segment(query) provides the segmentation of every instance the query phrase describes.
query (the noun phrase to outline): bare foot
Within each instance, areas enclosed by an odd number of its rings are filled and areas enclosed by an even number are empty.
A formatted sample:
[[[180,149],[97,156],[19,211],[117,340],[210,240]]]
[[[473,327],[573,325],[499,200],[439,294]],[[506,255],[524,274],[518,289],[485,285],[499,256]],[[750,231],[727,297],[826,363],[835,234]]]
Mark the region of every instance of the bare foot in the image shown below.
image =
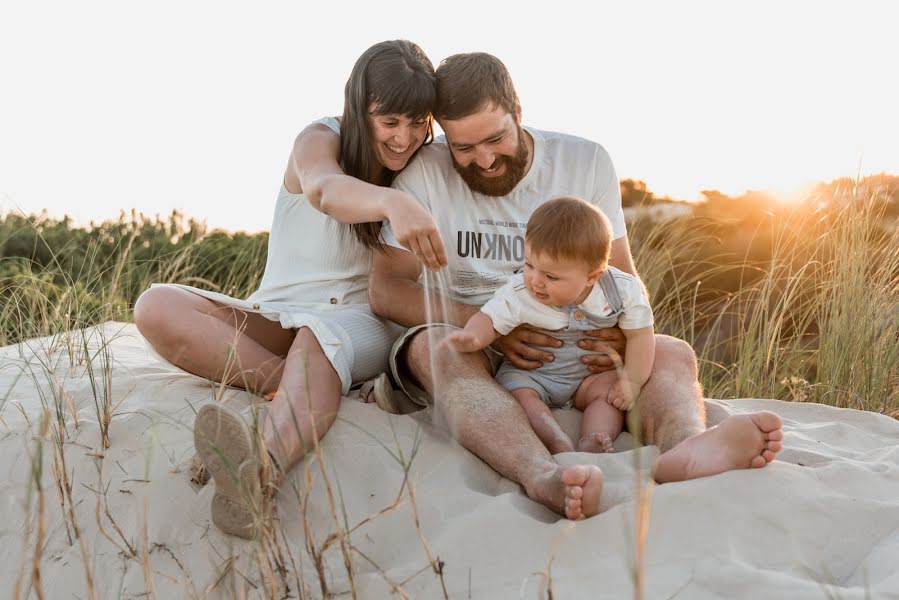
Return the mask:
[[[662,483],[686,480],[713,475],[731,470],[764,467],[773,460],[782,447],[781,419],[772,412],[762,411],[757,413],[742,415],[732,415],[716,426],[683,442],[660,456],[655,465],[654,475],[657,482]]]
[[[582,452],[597,453],[605,453],[614,452],[613,441],[609,434],[604,432],[596,432],[581,438],[578,443],[578,451]]]
[[[564,512],[566,517],[572,520],[577,520],[591,517],[600,512],[600,497],[603,485],[603,476],[601,470],[596,465],[579,465],[565,468],[561,474],[562,481],[565,485],[565,497]]]
[[[543,475],[533,478],[525,488],[529,498],[572,520],[587,518],[600,512],[600,496],[603,485],[603,476],[601,470],[596,465],[578,465],[566,467],[555,465]]]

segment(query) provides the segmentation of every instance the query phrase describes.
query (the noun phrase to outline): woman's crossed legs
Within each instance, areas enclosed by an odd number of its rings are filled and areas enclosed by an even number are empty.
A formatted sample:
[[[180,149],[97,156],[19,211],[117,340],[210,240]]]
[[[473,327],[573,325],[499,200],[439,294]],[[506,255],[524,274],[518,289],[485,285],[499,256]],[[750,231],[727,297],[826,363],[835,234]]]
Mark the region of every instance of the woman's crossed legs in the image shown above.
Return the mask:
[[[315,336],[308,328],[290,330],[260,315],[225,306],[183,289],[159,286],[146,291],[138,300],[134,313],[138,328],[160,354],[177,366],[196,375],[273,397],[261,430],[264,446],[277,463],[277,471],[284,472],[293,467],[335,421],[343,385]],[[213,500],[213,520],[223,531],[251,538],[256,530],[253,506],[261,493],[260,466],[268,460],[259,450],[246,425],[239,416],[218,404],[209,404],[199,411],[195,427],[196,448],[216,481],[216,496]]]

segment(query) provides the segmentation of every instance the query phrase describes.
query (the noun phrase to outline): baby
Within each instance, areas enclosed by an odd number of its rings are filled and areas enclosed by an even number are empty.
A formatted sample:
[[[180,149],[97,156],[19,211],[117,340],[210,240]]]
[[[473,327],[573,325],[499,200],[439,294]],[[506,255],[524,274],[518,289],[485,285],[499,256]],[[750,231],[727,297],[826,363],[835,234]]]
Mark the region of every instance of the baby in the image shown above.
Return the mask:
[[[608,265],[611,248],[612,229],[606,216],[597,208],[578,198],[562,197],[543,203],[530,217],[525,236],[525,272],[514,275],[477,314],[469,319],[464,329],[448,336],[446,343],[460,352],[477,352],[521,324],[527,324],[564,342],[562,347],[554,350],[554,359],[533,370],[519,369],[506,360],[497,371],[496,380],[512,393],[525,411],[536,434],[552,453],[574,451],[575,447],[552,416],[551,407],[574,406],[584,412],[577,451],[608,453],[623,427],[624,412],[630,409],[650,374],[655,350],[652,312],[639,279]],[[587,330],[611,327],[618,324],[627,340],[623,371],[591,374],[580,358],[589,353],[576,345]]]

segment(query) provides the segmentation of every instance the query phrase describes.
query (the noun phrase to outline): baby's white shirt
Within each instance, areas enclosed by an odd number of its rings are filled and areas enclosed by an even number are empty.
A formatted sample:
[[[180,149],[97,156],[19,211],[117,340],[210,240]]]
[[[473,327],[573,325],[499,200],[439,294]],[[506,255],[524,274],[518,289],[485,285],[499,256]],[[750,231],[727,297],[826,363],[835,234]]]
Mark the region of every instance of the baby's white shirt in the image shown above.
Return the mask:
[[[523,272],[512,276],[480,310],[492,320],[495,330],[504,336],[519,325],[524,324],[551,331],[563,329],[569,326],[570,305],[566,307],[548,306],[537,301],[525,287]],[[617,325],[622,329],[640,329],[654,324],[654,317],[648,300],[644,294],[640,279],[613,267],[608,267],[622,301],[622,310],[617,316]],[[615,316],[615,307],[611,306],[597,281],[585,301],[575,306],[590,318],[607,320]]]

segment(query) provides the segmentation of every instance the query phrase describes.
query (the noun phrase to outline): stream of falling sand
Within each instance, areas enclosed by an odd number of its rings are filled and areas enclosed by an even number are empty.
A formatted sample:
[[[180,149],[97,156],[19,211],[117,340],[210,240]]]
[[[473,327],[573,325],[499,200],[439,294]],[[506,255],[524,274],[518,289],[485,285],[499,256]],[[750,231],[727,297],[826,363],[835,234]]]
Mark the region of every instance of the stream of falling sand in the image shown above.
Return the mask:
[[[421,280],[425,303],[425,322],[430,325],[448,323],[451,312],[450,300],[451,296],[450,276],[447,267],[434,272],[423,267]],[[442,394],[446,394],[449,384],[445,361],[446,353],[440,353],[434,351],[445,338],[448,333],[447,329],[442,327],[428,327],[426,331],[430,352],[431,387],[435,404]],[[459,400],[468,407],[462,410],[476,410],[481,421],[491,423],[502,417],[507,407],[502,403],[472,403],[473,398],[467,396],[484,392],[483,386],[476,385],[468,386],[465,381],[452,380],[453,393],[465,396]],[[448,429],[454,440],[458,441],[458,433],[452,423],[445,420],[449,415],[442,414],[441,410],[432,410],[432,422]],[[439,360],[440,354],[444,355],[444,361]],[[449,351],[454,354],[454,350]]]
[[[425,322],[429,325],[447,323],[450,309],[448,298],[450,287],[448,269],[444,268],[434,272],[423,266],[422,283],[425,305]],[[440,381],[442,366],[436,358],[437,353],[433,351],[446,334],[446,329],[437,327],[427,327],[426,332],[430,350],[430,368],[432,379],[431,384],[435,401],[442,389]]]

